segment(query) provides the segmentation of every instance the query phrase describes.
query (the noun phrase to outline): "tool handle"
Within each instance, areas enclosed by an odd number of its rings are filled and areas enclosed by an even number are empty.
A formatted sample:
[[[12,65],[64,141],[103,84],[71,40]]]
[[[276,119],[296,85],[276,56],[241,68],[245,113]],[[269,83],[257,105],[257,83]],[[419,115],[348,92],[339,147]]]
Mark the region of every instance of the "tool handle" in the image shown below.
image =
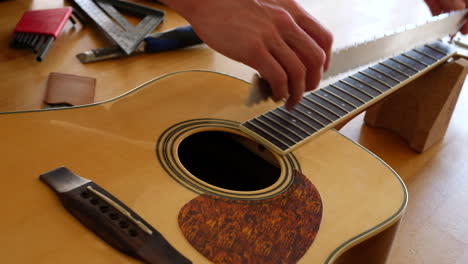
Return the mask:
[[[196,34],[193,30],[192,26],[182,26],[163,32],[152,34],[146,37],[144,40],[146,44],[145,48],[145,52],[159,52],[183,48],[204,43]]]

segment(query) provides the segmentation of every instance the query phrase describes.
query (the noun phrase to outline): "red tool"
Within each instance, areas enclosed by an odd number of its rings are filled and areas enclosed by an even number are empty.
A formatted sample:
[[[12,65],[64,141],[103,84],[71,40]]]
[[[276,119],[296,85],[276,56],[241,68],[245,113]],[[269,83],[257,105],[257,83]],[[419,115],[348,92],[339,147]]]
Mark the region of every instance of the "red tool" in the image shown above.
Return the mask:
[[[32,48],[35,53],[38,53],[37,60],[41,61],[54,41],[59,35],[69,18],[74,25],[75,21],[71,16],[73,10],[69,7],[65,7],[63,8],[47,9],[26,11],[18,23],[15,29],[11,47],[16,48]]]

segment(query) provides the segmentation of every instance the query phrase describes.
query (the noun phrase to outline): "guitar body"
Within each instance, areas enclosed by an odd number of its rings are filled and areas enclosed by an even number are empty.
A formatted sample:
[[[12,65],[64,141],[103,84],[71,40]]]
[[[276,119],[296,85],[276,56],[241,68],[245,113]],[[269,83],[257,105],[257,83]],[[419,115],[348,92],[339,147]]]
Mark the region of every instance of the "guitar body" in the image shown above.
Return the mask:
[[[38,179],[38,175],[62,166],[100,185],[136,212],[164,236],[166,240],[193,263],[226,263],[267,262],[331,263],[340,255],[353,246],[372,237],[388,228],[400,218],[406,206],[407,198],[406,188],[399,177],[383,162],[367,150],[332,129],[296,149],[285,157],[281,157],[262,148],[236,128],[238,124],[277,106],[270,102],[248,108],[243,105],[249,84],[231,77],[211,72],[183,72],[169,75],[153,80],[118,98],[94,105],[55,110],[0,114],[0,126],[2,191],[0,193],[3,230],[0,241],[0,251],[5,263],[138,263],[138,261],[118,252],[87,229],[63,208],[53,191]],[[267,182],[255,187],[249,186],[249,178],[242,177],[243,186],[237,186],[231,170],[203,153],[196,150],[212,149],[209,143],[218,144],[223,137],[212,142],[217,135],[226,135],[262,157],[276,168],[275,175],[258,175]],[[245,164],[254,160],[234,160],[220,146],[212,157],[229,157],[230,164],[239,165],[255,181],[256,169],[250,170]],[[214,169],[211,176],[201,179],[191,172],[198,171],[203,172],[212,165]],[[223,188],[214,184],[224,177],[231,177]],[[204,161],[200,168],[196,169],[198,161]],[[197,134],[206,135],[198,140]]]

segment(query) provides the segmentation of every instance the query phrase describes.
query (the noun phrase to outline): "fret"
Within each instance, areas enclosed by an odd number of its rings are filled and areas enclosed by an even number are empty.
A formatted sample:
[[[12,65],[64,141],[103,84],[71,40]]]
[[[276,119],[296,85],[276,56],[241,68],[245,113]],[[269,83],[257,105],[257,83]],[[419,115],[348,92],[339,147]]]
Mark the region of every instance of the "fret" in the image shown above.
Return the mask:
[[[443,54],[445,55],[443,56],[449,55],[447,54],[451,51],[449,46],[445,46],[447,45],[441,43],[442,42],[438,41],[425,45],[438,51]]]
[[[389,78],[396,82],[397,84],[401,83],[402,80],[399,79],[395,76],[401,76],[401,74],[397,73],[396,74],[392,71],[387,68],[383,67],[381,67],[385,69],[383,70],[381,70],[379,66],[381,66],[378,64],[370,67],[369,68],[369,69],[386,77],[387,78]]]
[[[368,101],[375,98],[375,96],[379,95],[380,93],[374,96],[366,91],[364,85],[351,78],[348,77],[348,78],[338,81],[337,85],[339,84],[343,84],[345,85],[340,85],[340,88],[345,89],[347,89],[347,91],[354,91],[354,90],[358,92],[356,95],[360,95],[362,94],[366,95],[366,101]],[[347,88],[349,87],[353,88],[351,89]],[[357,87],[358,85],[359,87],[359,88]]]
[[[299,123],[315,131],[317,131],[324,127],[323,125],[317,122],[314,122],[314,125],[311,124],[296,115],[292,112],[285,110],[281,107],[280,107],[275,110],[277,110],[282,114],[285,116],[289,116],[291,121],[297,123],[295,124]]]
[[[365,102],[367,102],[374,98],[375,97],[358,88],[348,82],[344,80],[341,80],[334,84],[333,85],[352,95],[360,99]]]
[[[436,62],[437,60],[438,62],[438,58],[437,58],[433,56],[429,53],[425,53],[425,52],[418,50],[420,49],[415,48],[414,50],[413,48],[413,51],[421,55],[429,58]]]
[[[425,47],[423,48],[427,48],[430,49],[435,52],[439,54],[441,57],[445,57],[447,54],[446,52],[439,49],[435,47],[431,46],[427,44],[423,46]]]
[[[426,55],[420,53],[415,50],[412,50],[405,53],[404,54],[413,58],[429,66],[433,64],[439,60],[431,58]]]
[[[383,62],[386,65],[388,65],[406,74],[410,77],[418,73],[418,70],[414,69],[403,63],[399,62],[396,60],[392,58],[389,59]]]
[[[406,58],[402,56],[397,56],[389,59],[407,67],[417,72],[421,72],[420,71],[425,69],[425,67],[423,67],[419,64],[418,64],[413,61]]]
[[[301,133],[290,128],[290,127],[289,123],[281,122],[280,120],[276,120],[273,118],[267,115],[268,113],[265,114],[260,116],[259,118],[262,118],[268,120],[268,122],[269,122],[276,125],[276,127],[279,127],[285,130],[289,134],[294,136],[291,136],[298,139],[298,141],[301,141],[306,137],[310,135],[305,132]],[[304,134],[304,136],[302,135],[300,134]]]
[[[391,81],[396,84],[394,85],[388,84],[388,83],[382,80],[383,79],[384,79],[382,75],[380,74],[375,74],[371,71],[370,70],[366,69],[365,71],[360,71],[355,75],[361,74],[367,77],[368,78],[373,80],[388,88],[391,88],[398,84],[397,82]],[[377,89],[380,86],[376,86]],[[368,72],[370,71],[370,73]]]
[[[296,110],[290,111],[283,109],[283,107],[279,107],[278,109],[283,113],[285,113],[289,115],[294,119],[300,121],[300,123],[307,125],[316,130],[319,130],[326,126],[326,125],[321,122],[316,120],[312,118],[308,118],[311,120],[304,120],[302,116],[306,116],[307,118],[307,114],[303,113],[302,114]],[[325,122],[326,124],[327,120],[323,119],[321,120]]]
[[[250,126],[251,125],[255,127],[255,128],[263,133],[268,136],[274,139],[284,145],[288,146],[288,147],[292,145],[290,144],[289,144],[277,137],[281,135],[274,136],[276,135],[274,135],[266,129],[264,128],[260,125],[255,123],[256,121],[258,122],[255,118],[249,121]],[[292,141],[291,141],[292,144],[296,143]],[[274,133],[275,133],[275,131],[271,131]]]
[[[275,136],[279,139],[284,138],[282,139],[286,144],[287,142],[285,141],[288,141],[292,143],[293,144],[295,144],[300,141],[300,139],[296,140],[295,140],[286,134],[288,134],[286,131],[286,133],[280,130],[285,130],[281,128],[276,128],[272,125],[269,124],[258,117],[256,117],[252,120],[255,121],[260,122],[266,130],[272,131],[270,132],[278,134]]]
[[[349,102],[347,101],[343,98],[329,91],[327,91],[324,89],[320,89],[315,92],[315,93],[319,93],[328,98],[335,101],[335,102],[344,108],[348,111],[350,111],[350,112],[356,109],[357,107],[353,105]],[[335,99],[332,99],[333,98]]]
[[[303,103],[299,103],[292,112],[296,111],[297,112],[307,118],[309,118],[318,123],[322,126],[324,127],[330,123],[332,123],[334,120],[321,113],[317,110],[304,105]]]
[[[353,114],[365,104],[383,97],[387,91],[404,82],[421,72],[426,71],[429,66],[435,64],[453,54],[453,48],[440,42],[434,42],[414,49],[380,62],[319,90],[313,92],[306,95],[293,110],[287,111],[284,105],[262,115],[258,116],[243,124],[241,129],[246,132],[250,131],[254,137],[259,136],[259,140],[268,142],[275,146],[279,153],[285,153],[292,149],[298,144],[305,141],[311,136],[327,127],[331,127],[339,120]]]
[[[376,88],[371,85],[360,80],[353,76],[350,76],[344,79],[354,86],[359,87],[360,90],[367,91],[368,94],[373,98],[381,94],[382,92]]]
[[[318,105],[307,103],[307,101],[305,100],[301,100],[298,104],[299,107],[296,107],[296,111],[297,110],[303,114],[314,118],[318,121],[323,125],[326,126],[326,124],[333,122],[336,118],[335,116],[329,116],[330,114],[327,109],[324,112],[324,109]]]
[[[410,55],[408,55],[404,53],[400,55],[403,56],[409,59],[422,65],[426,67],[430,66],[428,65],[430,64],[427,64]]]
[[[446,53],[444,53],[427,45],[423,45],[425,46],[417,47],[416,49],[424,53],[429,54],[438,60],[439,60],[445,57],[446,55]]]
[[[330,84],[330,86],[347,95],[353,98],[362,104],[364,104],[368,102],[366,101],[365,101],[361,99],[357,96],[356,96],[353,94],[349,92],[344,89],[340,88],[338,85]]]
[[[291,146],[273,137],[267,133],[266,133],[262,130],[258,128],[250,122],[245,122],[243,125],[250,130],[254,132],[260,136],[264,138],[279,148],[284,151],[291,147]]]
[[[373,88],[377,89],[380,93],[382,93],[386,91],[390,88],[389,85],[385,85],[380,82],[375,80],[375,79],[370,77],[364,73],[360,72],[357,73],[352,76],[357,79],[367,85],[372,87]]]
[[[338,96],[346,102],[350,104],[354,107],[357,108],[365,103],[361,101],[363,100],[358,100],[344,92],[330,85],[322,89],[328,92]]]
[[[315,100],[325,106],[334,110],[334,112],[338,112],[340,116],[341,116],[350,112],[346,109],[338,104],[332,101],[326,93],[325,96],[323,94],[319,94],[318,91],[314,91],[316,92],[311,93],[307,96],[303,97],[307,99],[313,99],[308,97],[312,97],[316,98]]]
[[[292,126],[293,127],[298,130],[295,132],[298,133],[299,133],[307,137],[308,136],[316,131],[317,130],[308,131],[300,126],[293,122],[290,122],[288,119],[284,118],[276,113],[272,111],[267,113],[266,112],[265,116],[271,118],[272,120],[276,118],[276,120],[278,123],[282,123],[286,127]]]
[[[318,106],[320,110],[321,109],[325,110],[325,112],[321,112],[326,115],[328,119],[333,121],[341,117],[341,115],[337,113],[333,110],[337,108],[336,107],[330,108],[328,104],[324,104],[315,100],[305,97],[303,97],[303,99],[301,103],[304,107],[313,108],[314,106]]]
[[[369,68],[359,72],[373,79],[390,88],[391,88],[399,84],[401,82],[400,81],[392,79],[381,73],[373,69]]]
[[[385,62],[381,62],[375,67],[380,66],[382,66],[382,68],[385,68],[390,70],[394,72],[391,73],[395,76],[397,76],[397,74],[400,74],[401,77],[398,78],[402,81],[403,81],[410,77],[412,77],[411,76],[404,72],[398,69],[391,66]]]

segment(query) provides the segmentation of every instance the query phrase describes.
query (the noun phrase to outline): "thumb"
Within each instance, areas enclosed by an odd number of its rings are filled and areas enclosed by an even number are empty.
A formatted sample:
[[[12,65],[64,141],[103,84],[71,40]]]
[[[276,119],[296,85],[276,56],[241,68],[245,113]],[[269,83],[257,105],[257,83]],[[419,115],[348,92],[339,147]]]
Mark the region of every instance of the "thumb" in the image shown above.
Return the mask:
[[[465,23],[461,29],[460,32],[465,35],[466,34],[468,34],[468,24],[466,19],[465,18]]]

